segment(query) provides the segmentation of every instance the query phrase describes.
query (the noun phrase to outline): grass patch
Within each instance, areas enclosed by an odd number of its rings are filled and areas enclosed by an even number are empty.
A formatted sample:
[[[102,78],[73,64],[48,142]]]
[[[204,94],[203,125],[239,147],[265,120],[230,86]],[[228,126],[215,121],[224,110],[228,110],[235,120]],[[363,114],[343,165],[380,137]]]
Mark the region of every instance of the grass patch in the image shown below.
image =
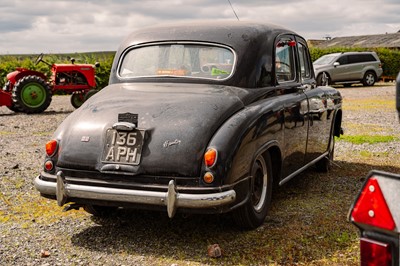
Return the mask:
[[[377,99],[375,96],[374,98],[358,99],[345,99],[344,102],[343,106],[343,110],[348,111],[371,111],[375,109],[379,109],[381,111],[391,111],[395,110],[395,99]]]
[[[366,143],[371,144],[382,143],[386,143],[399,140],[398,139],[398,138],[394,136],[390,136],[372,135],[343,135],[339,140],[349,142],[355,144],[362,144]]]

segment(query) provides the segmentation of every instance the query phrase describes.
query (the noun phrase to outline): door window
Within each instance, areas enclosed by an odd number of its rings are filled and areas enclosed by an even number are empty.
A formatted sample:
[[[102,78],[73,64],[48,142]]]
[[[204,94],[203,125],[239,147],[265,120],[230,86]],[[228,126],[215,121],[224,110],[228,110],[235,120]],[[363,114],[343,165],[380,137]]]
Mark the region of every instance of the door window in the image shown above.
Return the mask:
[[[299,58],[301,74],[301,78],[303,79],[307,79],[311,78],[311,65],[310,58],[307,47],[301,43],[299,42],[298,44]]]
[[[278,82],[292,81],[295,80],[295,67],[294,54],[294,50],[296,43],[288,38],[289,39],[282,39],[278,42],[276,46],[275,61],[275,71]]]

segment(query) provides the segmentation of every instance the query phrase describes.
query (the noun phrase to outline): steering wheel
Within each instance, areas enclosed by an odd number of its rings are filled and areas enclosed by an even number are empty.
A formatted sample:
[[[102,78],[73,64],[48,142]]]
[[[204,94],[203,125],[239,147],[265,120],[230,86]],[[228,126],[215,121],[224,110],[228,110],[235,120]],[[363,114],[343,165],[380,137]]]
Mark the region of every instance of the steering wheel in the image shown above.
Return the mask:
[[[41,62],[44,55],[42,52],[35,61],[35,65],[36,65],[40,62]]]

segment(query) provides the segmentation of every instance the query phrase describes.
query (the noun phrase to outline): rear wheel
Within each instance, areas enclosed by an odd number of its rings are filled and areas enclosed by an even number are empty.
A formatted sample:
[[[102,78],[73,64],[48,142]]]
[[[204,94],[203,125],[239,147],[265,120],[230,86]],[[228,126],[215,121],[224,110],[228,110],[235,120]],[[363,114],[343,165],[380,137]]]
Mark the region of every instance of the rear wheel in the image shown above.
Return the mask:
[[[362,82],[364,86],[373,86],[375,83],[377,79],[376,74],[372,71],[367,71],[364,76]]]
[[[28,113],[40,113],[46,110],[50,104],[52,99],[52,94],[49,86],[44,79],[38,76],[30,75],[32,76],[26,76],[20,79],[15,85],[12,91],[12,96],[14,107],[23,112]]]
[[[3,91],[10,93],[12,93],[11,84],[12,83],[8,80],[3,87]],[[21,110],[16,107],[13,101],[10,106],[5,106],[10,110],[16,112],[21,112]]]
[[[258,155],[253,161],[251,171],[250,197],[246,203],[233,212],[235,221],[242,229],[253,229],[263,224],[269,208],[271,200],[273,179],[271,161],[269,153],[267,153]]]

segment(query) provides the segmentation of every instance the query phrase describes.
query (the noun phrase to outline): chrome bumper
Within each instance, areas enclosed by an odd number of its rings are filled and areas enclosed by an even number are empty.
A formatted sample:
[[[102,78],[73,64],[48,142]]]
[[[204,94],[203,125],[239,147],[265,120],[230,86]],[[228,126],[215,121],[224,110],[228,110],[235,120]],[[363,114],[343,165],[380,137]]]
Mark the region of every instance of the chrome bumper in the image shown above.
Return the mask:
[[[147,191],[105,187],[92,186],[73,184],[67,183],[63,173],[60,170],[57,174],[57,181],[53,182],[40,179],[40,175],[36,177],[34,183],[37,190],[43,194],[50,195],[56,195],[57,201],[59,206],[63,206],[65,203],[70,202],[69,198],[77,198],[98,200],[120,202],[166,206],[169,218],[172,218],[179,207],[196,209],[217,207],[234,202],[236,198],[236,192],[232,190],[217,193],[203,194],[195,194],[181,193],[177,192],[174,180],[169,181],[167,192]]]

